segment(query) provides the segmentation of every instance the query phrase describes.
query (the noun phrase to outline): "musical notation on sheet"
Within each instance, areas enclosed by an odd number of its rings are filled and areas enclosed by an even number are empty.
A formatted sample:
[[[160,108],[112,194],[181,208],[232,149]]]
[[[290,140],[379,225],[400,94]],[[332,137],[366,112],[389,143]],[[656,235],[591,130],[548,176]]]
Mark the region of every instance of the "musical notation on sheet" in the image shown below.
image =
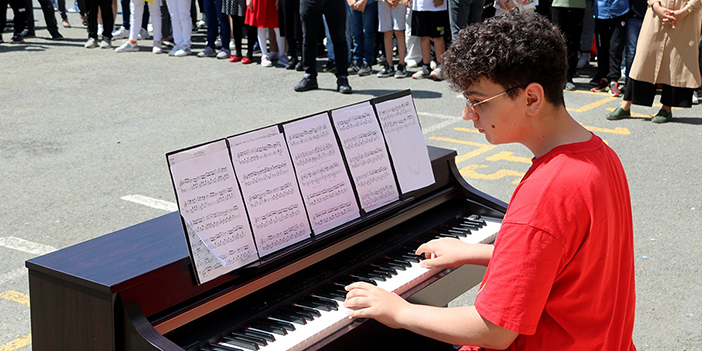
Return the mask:
[[[432,170],[430,160],[416,110],[411,95],[407,95],[375,104],[376,109],[389,151],[393,161],[400,189],[404,193],[431,185],[435,181]]]
[[[297,183],[291,180],[294,173],[292,163],[283,134],[279,132],[277,126],[273,126],[229,138],[232,160],[250,218],[254,236],[260,256],[264,256],[310,237],[311,233],[301,195]]]
[[[400,198],[395,183],[395,179],[390,162],[381,129],[372,106],[369,101],[332,111],[332,119],[337,132],[348,163],[352,178],[356,187],[361,205],[364,210],[369,211],[396,200]]]
[[[206,145],[186,150],[169,156],[169,162],[178,201],[180,214],[185,222],[195,268],[201,284],[220,275],[252,262],[258,259],[242,197],[235,179],[234,172],[225,140],[221,140]]]
[[[283,125],[285,136],[295,168],[303,199],[308,211],[308,216],[314,233],[320,233],[359,217],[360,213],[349,176],[344,165],[344,161],[327,113],[323,113]]]

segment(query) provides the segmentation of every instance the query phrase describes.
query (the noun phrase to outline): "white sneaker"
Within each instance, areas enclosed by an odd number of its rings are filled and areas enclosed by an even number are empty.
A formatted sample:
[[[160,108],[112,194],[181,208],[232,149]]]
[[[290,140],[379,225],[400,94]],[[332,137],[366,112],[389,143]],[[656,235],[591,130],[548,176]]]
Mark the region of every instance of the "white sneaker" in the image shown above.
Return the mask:
[[[120,28],[112,32],[112,37],[115,39],[124,39],[128,38],[129,33],[122,25]]]
[[[104,26],[102,24],[98,24],[97,35],[100,36],[103,34],[104,30]]]
[[[222,42],[221,37],[217,37],[215,41],[215,47],[218,49],[222,48]]]
[[[692,102],[692,104],[696,104],[694,105],[700,104],[700,100],[699,100],[697,91],[693,91]]]
[[[137,43],[133,44],[128,41],[125,41],[125,42],[114,50],[117,52],[135,52],[139,51],[138,45],[136,44]]]
[[[577,63],[576,67],[579,69],[581,69],[585,67],[589,64],[590,57],[590,53],[586,52],[581,52],[580,55],[580,57]]]
[[[152,53],[156,54],[160,54],[164,52],[164,51],[161,45],[159,44],[155,44],[152,49]]]
[[[264,54],[261,59],[261,66],[266,67],[272,67],[273,65],[272,61],[266,56]]]
[[[94,38],[89,38],[85,44],[84,45],[85,48],[94,48],[98,46],[97,40]]]
[[[236,45],[234,40],[232,40],[234,39],[230,40],[229,45],[229,50],[232,51],[236,50]]]
[[[409,59],[407,60],[406,61],[406,67],[409,68],[413,68],[418,67],[418,62],[417,60]]]
[[[228,59],[230,56],[230,51],[223,48],[217,53],[216,58],[219,59]]]
[[[138,40],[144,40],[149,38],[149,34],[147,30],[143,28],[141,28],[137,37]]]
[[[181,47],[175,52],[174,57],[179,57],[188,56],[192,54],[192,51],[190,47],[184,46],[182,47]]]
[[[174,56],[177,51],[181,48],[179,45],[174,45],[172,49],[168,52],[168,56]]]
[[[443,76],[442,69],[440,65],[438,65],[435,69],[431,71],[430,76],[435,80],[439,81],[443,80]]]
[[[415,79],[422,79],[429,76],[430,74],[428,67],[422,66],[419,70],[412,75],[412,78]]]
[[[100,41],[99,45],[101,49],[108,49],[112,48],[112,46],[111,39],[109,39],[102,37],[104,38]]]

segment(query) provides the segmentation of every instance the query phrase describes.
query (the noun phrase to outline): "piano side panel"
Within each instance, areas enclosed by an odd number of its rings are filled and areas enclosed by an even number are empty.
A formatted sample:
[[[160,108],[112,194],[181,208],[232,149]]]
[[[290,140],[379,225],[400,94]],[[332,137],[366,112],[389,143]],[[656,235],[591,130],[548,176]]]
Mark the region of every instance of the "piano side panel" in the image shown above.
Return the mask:
[[[40,272],[29,270],[29,282],[31,307],[32,351],[78,350],[93,351],[116,351],[114,347],[114,316],[112,306],[112,298],[110,294],[101,293],[77,284],[68,282]]]

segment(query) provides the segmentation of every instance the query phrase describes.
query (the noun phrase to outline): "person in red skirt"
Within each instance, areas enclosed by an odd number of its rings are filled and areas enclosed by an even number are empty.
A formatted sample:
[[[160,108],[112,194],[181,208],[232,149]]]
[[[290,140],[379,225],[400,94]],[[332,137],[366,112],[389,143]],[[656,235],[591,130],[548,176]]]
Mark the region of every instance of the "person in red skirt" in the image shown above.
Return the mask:
[[[278,12],[276,6],[276,0],[246,0],[247,7],[248,11],[246,12],[245,23],[251,26],[257,27],[258,39],[262,54],[261,65],[265,67],[273,67],[275,62],[281,65],[286,65],[288,61],[285,51],[285,42],[281,39],[278,22]],[[266,43],[266,35],[268,31],[270,34],[271,50],[269,53]]]

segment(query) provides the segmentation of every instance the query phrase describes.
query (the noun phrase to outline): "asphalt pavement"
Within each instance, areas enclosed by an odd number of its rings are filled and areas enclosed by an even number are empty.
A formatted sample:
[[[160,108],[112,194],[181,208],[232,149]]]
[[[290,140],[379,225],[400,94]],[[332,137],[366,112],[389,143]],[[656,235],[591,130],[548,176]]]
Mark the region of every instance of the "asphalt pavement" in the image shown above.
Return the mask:
[[[142,40],[140,53],[116,53],[112,50],[82,48],[87,36],[76,13],[68,14],[73,27],[60,29],[66,40],[50,41],[40,10],[36,8],[37,36],[23,45],[8,45],[10,33],[4,33],[0,53],[0,227],[0,351],[31,350],[29,291],[25,260],[172,212],[175,198],[165,158],[167,152],[362,101],[400,90],[411,89],[428,144],[458,150],[457,165],[468,182],[482,191],[506,201],[529,166],[532,154],[520,145],[491,145],[460,117],[464,100],[441,81],[350,76],[354,93],[346,96],[335,91],[335,76],[320,72],[320,90],[296,94],[292,88],[303,76],[299,72],[192,56],[180,58],[151,54],[151,40]],[[661,107],[634,107],[635,117],[618,121],[607,121],[604,117],[621,99],[588,91],[592,65],[575,80],[579,90],[565,93],[567,107],[575,119],[601,137],[620,155],[629,179],[634,214],[637,302],[634,342],[639,350],[702,350],[702,135],[702,106],[674,110],[674,121],[657,126],[649,118]],[[204,47],[204,32],[195,34],[195,52]],[[452,304],[471,303],[470,292]]]

